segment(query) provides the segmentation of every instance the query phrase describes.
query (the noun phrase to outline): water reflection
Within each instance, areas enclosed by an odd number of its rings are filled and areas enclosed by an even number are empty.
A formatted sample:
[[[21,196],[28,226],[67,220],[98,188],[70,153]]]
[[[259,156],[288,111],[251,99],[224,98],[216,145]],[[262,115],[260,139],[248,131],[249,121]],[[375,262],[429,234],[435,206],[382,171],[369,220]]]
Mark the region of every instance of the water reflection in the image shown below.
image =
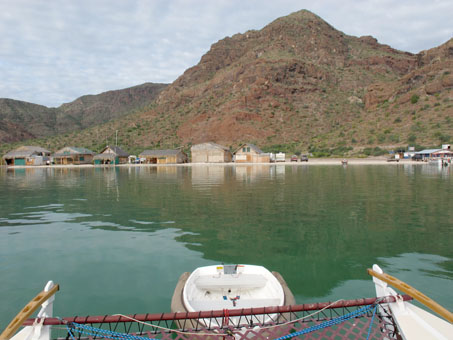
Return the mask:
[[[285,173],[286,169],[286,166],[284,165],[279,164],[275,166],[276,168],[276,174],[278,178],[284,178]]]
[[[73,257],[83,259],[80,264],[71,261],[71,270],[79,273],[90,260],[86,254],[108,261],[113,256],[117,267],[125,266],[145,270],[150,260],[149,256],[119,259],[115,253],[119,248],[124,253],[136,253],[139,246],[153,254],[152,260],[162,264],[153,275],[167,278],[166,285],[175,284],[181,272],[193,269],[201,263],[212,264],[221,262],[261,264],[282,274],[300,301],[330,297],[340,294],[356,297],[362,282],[370,282],[365,269],[377,262],[394,272],[391,259],[405,259],[399,268],[408,267],[431,261],[428,269],[414,271],[414,278],[431,283],[431,278],[441,286],[453,282],[453,255],[451,245],[453,238],[451,200],[453,193],[451,170],[420,165],[412,166],[310,166],[271,164],[267,165],[146,167],[116,167],[73,169],[25,169],[0,173],[0,229],[4,256],[8,253],[26,258],[15,269],[16,276],[25,280],[29,270],[25,262],[36,255],[26,249],[30,243],[38,253],[60,251],[60,243],[77,242],[70,250]],[[44,242],[45,233],[54,233],[61,237],[53,242]],[[174,260],[173,249],[183,249],[184,258]],[[20,236],[22,243],[13,247],[7,240]],[[173,268],[172,260],[184,264],[185,270]],[[59,268],[66,265],[56,256],[54,265]],[[160,243],[154,238],[167,236],[172,238]],[[111,243],[102,242],[94,237],[106,237]],[[161,244],[171,248],[157,252]],[[165,303],[169,305],[170,293]]]
[[[202,189],[206,189],[210,187],[224,184],[227,177],[231,176],[232,171],[232,167],[228,166],[218,165],[197,165],[199,164],[191,166],[191,174],[192,184],[194,188]]]
[[[275,178],[275,165],[265,164],[259,164],[255,165],[238,165],[234,167],[234,171],[236,180],[248,183],[254,183],[261,180],[267,180]]]
[[[451,267],[452,261],[445,257],[434,255],[418,253],[403,253],[393,257],[380,257],[376,259],[376,263],[387,273],[396,277],[414,287],[442,305],[453,306],[453,294],[449,288],[451,286],[453,278],[453,272]],[[313,302],[318,301],[333,301],[339,298],[352,299],[359,297],[373,296],[375,293],[375,288],[370,276],[366,279],[362,280],[353,279],[342,282],[334,288],[325,296],[307,296],[301,295],[297,297],[299,301]]]
[[[437,165],[427,164],[422,166],[421,167],[421,173],[425,175],[430,175],[442,178],[447,178],[450,176],[451,170],[451,166],[444,167],[440,165]]]

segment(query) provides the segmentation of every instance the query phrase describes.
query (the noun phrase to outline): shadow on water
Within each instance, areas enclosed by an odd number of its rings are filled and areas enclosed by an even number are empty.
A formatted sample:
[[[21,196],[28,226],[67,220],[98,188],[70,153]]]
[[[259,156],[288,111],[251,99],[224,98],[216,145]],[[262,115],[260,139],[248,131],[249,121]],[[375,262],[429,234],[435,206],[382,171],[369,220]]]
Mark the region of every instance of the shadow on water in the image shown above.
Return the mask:
[[[284,276],[299,302],[327,298],[355,298],[358,291],[368,296],[375,294],[365,269],[378,262],[394,274],[404,274],[405,269],[417,273],[408,279],[429,282],[436,287],[453,281],[453,255],[451,245],[453,238],[451,200],[453,190],[451,170],[427,166],[333,166],[279,165],[191,166],[62,169],[26,169],[3,172],[0,177],[0,230],[8,228],[9,237],[28,232],[20,227],[47,226],[54,228],[69,227],[74,238],[78,238],[80,233],[95,232],[112,239],[109,244],[98,244],[104,256],[114,256],[116,247],[132,252],[151,243],[142,241],[168,237],[165,247],[153,252],[159,245],[154,243],[148,255],[161,264],[155,268],[156,279],[163,275],[172,275],[164,282],[172,288],[182,271],[189,271],[198,265],[222,262],[259,264],[280,272]],[[116,265],[141,267],[144,260],[125,257],[116,259]],[[84,258],[83,248],[73,247],[74,257]],[[169,304],[172,289],[165,300],[158,305]],[[71,262],[74,272],[81,270],[76,262]],[[453,297],[446,297],[447,302],[453,309]],[[177,260],[172,253],[181,255]]]

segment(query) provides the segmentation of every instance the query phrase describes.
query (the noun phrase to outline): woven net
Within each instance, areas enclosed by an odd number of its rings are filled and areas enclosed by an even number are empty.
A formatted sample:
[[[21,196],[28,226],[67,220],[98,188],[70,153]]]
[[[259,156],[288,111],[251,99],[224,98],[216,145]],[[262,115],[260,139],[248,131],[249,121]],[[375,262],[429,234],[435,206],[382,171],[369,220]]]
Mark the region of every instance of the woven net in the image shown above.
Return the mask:
[[[332,308],[323,310],[277,313],[266,315],[243,315],[232,318],[225,314],[223,318],[217,317],[210,319],[205,317],[198,319],[194,318],[173,320],[155,320],[151,322],[142,322],[130,317],[128,321],[108,322],[100,322],[88,324],[81,324],[74,322],[67,322],[63,325],[53,326],[52,338],[75,340],[88,339],[92,340],[103,339],[126,340],[163,339],[201,339],[259,339],[265,340],[272,339],[336,339],[398,339],[391,316],[387,313],[385,308],[378,308],[374,305],[350,307]],[[267,320],[264,325],[260,320]]]

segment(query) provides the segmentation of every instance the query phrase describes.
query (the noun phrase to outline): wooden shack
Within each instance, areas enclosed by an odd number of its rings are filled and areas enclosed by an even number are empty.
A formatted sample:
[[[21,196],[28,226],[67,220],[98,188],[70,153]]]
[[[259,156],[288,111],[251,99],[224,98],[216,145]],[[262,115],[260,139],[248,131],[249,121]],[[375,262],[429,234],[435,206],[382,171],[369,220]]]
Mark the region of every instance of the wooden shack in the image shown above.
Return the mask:
[[[128,163],[128,160],[129,154],[117,146],[106,146],[100,153],[94,156],[94,165],[109,164],[124,164]]]
[[[3,158],[6,164],[12,166],[21,166],[44,165],[50,162],[50,151],[38,146],[21,146],[9,152],[3,156]]]
[[[211,142],[206,142],[208,143],[203,143],[191,146],[192,163],[217,163],[232,162],[232,154],[228,148],[218,144]]]
[[[271,158],[269,153],[264,153],[260,148],[253,144],[244,144],[234,152],[235,158],[235,163],[267,163],[271,162]]]
[[[179,149],[168,149],[166,150],[146,150],[142,152],[139,156],[142,163],[149,164],[169,164],[188,163],[188,157],[186,153]]]
[[[64,147],[56,152],[56,153],[52,155],[53,163],[59,165],[67,165],[72,164],[76,165],[87,164],[92,164],[95,153],[88,149],[80,147]]]

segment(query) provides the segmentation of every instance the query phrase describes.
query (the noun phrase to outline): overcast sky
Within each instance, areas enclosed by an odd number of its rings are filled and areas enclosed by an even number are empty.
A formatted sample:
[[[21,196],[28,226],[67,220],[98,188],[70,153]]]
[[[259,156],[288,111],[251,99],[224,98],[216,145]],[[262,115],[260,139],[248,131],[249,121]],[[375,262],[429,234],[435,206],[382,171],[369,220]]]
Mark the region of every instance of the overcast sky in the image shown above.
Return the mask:
[[[55,107],[86,94],[97,94],[105,91],[124,88],[148,82],[171,83],[188,68],[198,63],[202,55],[208,51],[211,45],[222,38],[253,29],[260,29],[277,18],[302,9],[308,9],[342,32],[353,36],[372,35],[380,42],[398,49],[415,53],[440,45],[453,37],[453,0],[280,0],[37,0],[0,0],[0,98],[10,98]]]

